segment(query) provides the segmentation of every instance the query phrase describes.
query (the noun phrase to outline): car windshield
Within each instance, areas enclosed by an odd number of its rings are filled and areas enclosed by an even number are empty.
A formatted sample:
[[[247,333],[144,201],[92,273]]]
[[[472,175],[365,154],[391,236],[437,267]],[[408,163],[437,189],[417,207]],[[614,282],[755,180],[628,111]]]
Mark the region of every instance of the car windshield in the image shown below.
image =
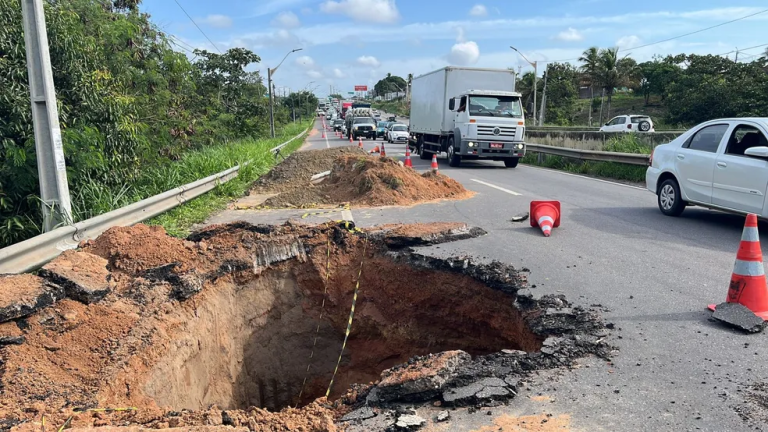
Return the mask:
[[[393,132],[394,131],[407,131],[407,130],[406,126],[402,125],[396,125],[392,127]]]
[[[518,117],[522,118],[522,108],[520,102],[520,98],[515,96],[471,96],[469,104],[469,112],[471,116],[484,116],[495,117],[499,116],[510,117]]]
[[[374,119],[370,118],[355,118],[353,122],[355,124],[373,124],[375,123]]]

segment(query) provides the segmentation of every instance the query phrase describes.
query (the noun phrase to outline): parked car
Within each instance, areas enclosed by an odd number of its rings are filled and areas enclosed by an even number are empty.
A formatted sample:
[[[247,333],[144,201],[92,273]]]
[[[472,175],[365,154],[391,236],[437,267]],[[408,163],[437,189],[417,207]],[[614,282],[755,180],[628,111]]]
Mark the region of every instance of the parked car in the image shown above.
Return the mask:
[[[708,121],[689,130],[668,144],[657,146],[651,156],[646,175],[647,188],[657,195],[658,205],[662,213],[669,216],[679,216],[688,204],[738,213],[755,213],[764,218],[768,218],[768,144],[768,118],[734,118]]]
[[[645,133],[650,132],[655,132],[653,123],[650,117],[645,115],[621,115],[613,118],[598,130],[602,132],[641,132]]]
[[[388,122],[384,121],[378,121],[377,124],[377,134],[376,132],[377,137],[387,138],[386,137],[386,133],[388,128],[390,124]]]
[[[337,118],[338,119],[334,119],[332,124],[334,132],[335,131],[341,131],[343,126],[344,126],[344,120]]]
[[[387,132],[387,141],[391,143],[407,143],[409,136],[408,128],[405,124],[395,123],[390,126]]]

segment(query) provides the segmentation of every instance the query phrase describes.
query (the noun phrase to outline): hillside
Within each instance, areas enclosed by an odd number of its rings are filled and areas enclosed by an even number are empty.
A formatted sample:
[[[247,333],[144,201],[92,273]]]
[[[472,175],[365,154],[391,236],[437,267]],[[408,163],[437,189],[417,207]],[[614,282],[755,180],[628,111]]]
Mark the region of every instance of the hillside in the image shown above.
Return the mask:
[[[607,122],[612,117],[623,114],[645,114],[650,116],[654,122],[656,129],[665,124],[668,113],[667,108],[662,104],[658,98],[651,98],[649,105],[645,106],[643,97],[619,94],[614,96],[612,100],[610,116],[605,110],[603,114],[603,123]],[[589,114],[588,110],[590,101],[587,99],[579,99],[575,105],[575,114],[573,125],[581,125],[585,126],[589,125]],[[592,126],[596,127],[600,126],[599,119],[600,111],[599,98],[597,98],[594,110],[592,114],[593,119]],[[605,104],[604,110],[607,108],[607,98]]]

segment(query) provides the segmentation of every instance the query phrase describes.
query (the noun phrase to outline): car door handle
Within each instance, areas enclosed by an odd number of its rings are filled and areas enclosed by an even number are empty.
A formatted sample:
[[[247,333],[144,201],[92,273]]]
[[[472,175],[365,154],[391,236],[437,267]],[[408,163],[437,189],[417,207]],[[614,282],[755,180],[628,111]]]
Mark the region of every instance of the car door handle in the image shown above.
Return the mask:
[[[717,162],[717,166],[723,168],[727,167],[727,164],[724,162]]]
[[[684,160],[685,159],[685,155],[681,154],[677,154],[677,158],[680,160]]]

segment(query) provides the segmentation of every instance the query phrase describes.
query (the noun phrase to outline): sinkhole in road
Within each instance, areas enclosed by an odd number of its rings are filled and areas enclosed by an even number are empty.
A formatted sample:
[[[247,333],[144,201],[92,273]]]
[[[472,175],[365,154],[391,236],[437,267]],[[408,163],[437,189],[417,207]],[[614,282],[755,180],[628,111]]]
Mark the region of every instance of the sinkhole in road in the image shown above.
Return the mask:
[[[160,406],[194,410],[217,406],[222,409],[244,409],[253,406],[274,410],[309,402],[325,394],[338,359],[347,326],[355,286],[362,263],[362,272],[351,331],[331,393],[331,399],[339,396],[354,383],[367,383],[378,380],[383,370],[408,361],[412,356],[457,349],[478,355],[509,349],[536,351],[541,347],[542,337],[527,329],[523,315],[515,306],[516,287],[499,288],[498,278],[482,273],[492,271],[475,268],[472,274],[454,262],[416,256],[410,252],[393,252],[369,243],[365,249],[361,237],[345,233],[321,233],[313,236],[314,247],[303,245],[307,255],[302,259],[289,259],[257,273],[250,269],[213,281],[196,297],[188,318],[183,320],[170,348],[154,365],[144,386],[144,392]],[[504,266],[502,272],[515,272],[513,268]],[[323,235],[333,238],[326,242]]]

